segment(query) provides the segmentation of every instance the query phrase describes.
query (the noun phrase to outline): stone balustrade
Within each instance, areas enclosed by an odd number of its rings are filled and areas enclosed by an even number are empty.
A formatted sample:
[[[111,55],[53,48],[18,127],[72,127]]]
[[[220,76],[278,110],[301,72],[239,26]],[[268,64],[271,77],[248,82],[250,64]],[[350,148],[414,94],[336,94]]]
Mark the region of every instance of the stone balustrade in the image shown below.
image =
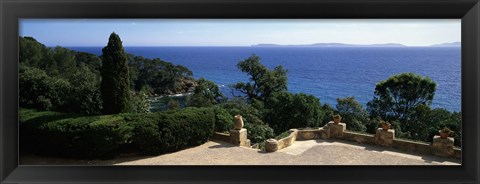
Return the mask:
[[[378,145],[384,147],[392,148],[404,151],[426,154],[431,154],[442,157],[447,157],[459,159],[461,158],[462,153],[461,149],[454,148],[454,140],[451,136],[445,139],[435,135],[431,144],[400,139],[395,139],[395,130],[391,129],[385,130],[381,128],[378,128],[375,135],[352,132],[346,131],[346,123],[337,123],[329,122],[326,126],[316,129],[289,129],[289,136],[288,136],[279,140],[273,139],[268,139],[265,144],[265,148],[267,152],[274,152],[289,146],[293,144],[297,140],[328,139],[336,139],[356,142],[362,144]],[[247,130],[243,128],[240,130],[231,130],[229,134],[220,133],[216,132],[213,137],[215,139],[227,142],[240,146],[250,146],[250,140],[247,139]]]
[[[242,146],[249,147],[251,146],[251,142],[247,137],[247,129],[243,128],[239,130],[237,130],[233,129],[229,131],[229,134],[224,133],[216,132],[213,134],[212,139],[214,139],[230,143],[237,146]]]
[[[276,139],[268,139],[265,144],[265,150],[268,152],[273,152],[282,149],[291,145],[294,143],[298,136],[298,132],[300,132],[296,129],[290,129],[289,132],[289,136],[288,136],[277,141]]]

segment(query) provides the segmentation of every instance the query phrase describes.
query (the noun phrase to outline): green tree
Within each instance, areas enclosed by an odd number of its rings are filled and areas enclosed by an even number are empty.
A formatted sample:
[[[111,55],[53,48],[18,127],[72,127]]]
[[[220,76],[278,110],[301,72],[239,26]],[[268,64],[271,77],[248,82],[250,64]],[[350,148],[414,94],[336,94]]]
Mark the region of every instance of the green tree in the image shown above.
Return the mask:
[[[68,99],[71,94],[69,94],[71,87],[70,83],[66,80],[62,78],[52,77],[48,76],[45,71],[34,67],[21,66],[19,73],[19,102],[21,107],[31,107],[35,108],[39,110],[52,110],[63,111],[66,103]]]
[[[267,124],[262,121],[260,111],[249,103],[244,99],[240,98],[234,98],[234,99],[221,104],[220,106],[225,109],[230,113],[230,116],[233,120],[233,116],[240,114],[243,118],[244,122],[244,126],[248,131],[248,138],[254,143],[258,143],[266,140],[266,139],[274,137],[274,132],[272,128]],[[227,125],[230,130],[233,126]]]
[[[56,72],[57,67],[54,59],[51,50],[44,45],[39,42],[32,37],[26,37],[19,37],[19,63],[23,64],[27,66],[34,67],[45,70],[49,73],[52,72]]]
[[[217,107],[213,107],[214,109],[216,119],[215,124],[215,131],[220,132],[226,132],[233,128],[233,116],[225,109],[219,106],[215,106]]]
[[[77,69],[77,65],[75,56],[75,52],[69,49],[58,46],[52,49],[53,57],[56,63],[57,69],[58,74],[54,74],[54,75],[58,75],[65,78],[70,78],[72,75]]]
[[[433,136],[438,135],[438,131],[443,128],[446,127],[450,129],[455,132],[454,137],[456,146],[461,146],[461,124],[462,122],[461,117],[461,113],[455,112],[449,112],[448,110],[441,108],[430,109],[428,106],[423,105],[419,105],[416,109],[410,120],[401,124],[401,133],[400,137],[428,142],[432,142]]]
[[[250,78],[248,83],[241,82],[237,83],[232,87],[238,90],[242,93],[246,95],[249,100],[256,99],[261,101],[265,101],[272,93],[279,92],[287,90],[287,70],[284,70],[281,65],[276,67],[272,70],[270,70],[266,67],[260,63],[260,59],[257,55],[253,55],[248,58],[238,63],[237,66],[241,71],[247,73]]]
[[[168,104],[168,110],[176,110],[180,109],[180,103],[177,101],[179,100],[171,99],[169,100],[167,106]]]
[[[75,58],[77,63],[83,63],[94,73],[99,76],[100,76],[100,73],[102,62],[101,58],[93,54],[82,52],[76,52],[75,54]]]
[[[403,73],[391,77],[384,81],[377,83],[374,94],[375,95],[372,101],[368,102],[367,109],[372,117],[380,117],[387,120],[398,120],[402,122],[408,121],[410,116],[419,105],[430,105],[434,96],[436,88],[436,83],[429,78],[420,76],[412,73]]]
[[[218,84],[217,86],[214,82],[204,79],[206,78],[200,78],[198,81],[198,86],[196,86],[193,95],[187,97],[187,104],[190,106],[202,107],[206,107],[214,105],[225,101],[225,96],[219,91]]]
[[[292,128],[315,127],[319,127],[324,117],[319,99],[311,95],[307,95],[302,93],[298,94],[294,94],[287,92],[281,92],[279,93],[274,93],[265,103],[265,109],[264,119],[267,124],[274,129],[275,133],[278,134],[288,130]]]
[[[73,72],[68,80],[72,87],[69,93],[70,94],[67,102],[68,106],[66,110],[77,113],[86,114],[100,114],[102,107],[102,102],[100,90],[100,77],[95,74],[87,65],[83,63],[79,63],[77,70]]]
[[[109,38],[108,45],[102,49],[102,68],[101,73],[102,77],[101,86],[101,91],[103,102],[103,110],[105,114],[112,114],[124,112],[128,112],[130,109],[129,105],[130,101],[130,93],[129,76],[127,62],[127,57],[124,50],[120,37],[116,34],[112,33]]]
[[[354,131],[361,132],[366,132],[366,124],[368,124],[369,120],[369,115],[368,113],[356,99],[352,96],[352,97],[341,98],[337,98],[337,103],[336,107],[337,111],[342,117],[342,121],[346,123],[347,125],[347,129]]]
[[[322,123],[319,124],[322,126],[329,122],[330,121],[332,121],[333,116],[335,113],[335,109],[330,105],[326,103],[323,105],[322,106],[322,112],[324,112],[324,118],[322,119]]]
[[[132,86],[137,90],[140,90],[141,88],[146,86],[147,88],[151,89],[150,93],[161,94],[171,94],[182,93],[187,92],[190,88],[194,89],[193,83],[194,79],[190,77],[194,74],[190,70],[182,65],[174,65],[171,63],[162,60],[158,58],[152,59],[145,58],[140,56],[129,56],[128,64],[131,71],[130,81],[134,83]]]

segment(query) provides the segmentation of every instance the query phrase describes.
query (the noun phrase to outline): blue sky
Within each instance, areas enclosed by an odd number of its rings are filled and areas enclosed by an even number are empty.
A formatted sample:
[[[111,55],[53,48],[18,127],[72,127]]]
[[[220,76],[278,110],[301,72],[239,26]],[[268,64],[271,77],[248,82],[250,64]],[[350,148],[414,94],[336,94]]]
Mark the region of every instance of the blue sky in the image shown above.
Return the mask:
[[[106,46],[110,33],[115,32],[120,35],[124,46],[247,46],[262,43],[285,44],[297,44],[328,43],[332,42],[356,44],[399,43],[409,46],[426,46],[441,43],[457,42],[461,40],[461,19],[354,19],[248,19],[107,19],[20,19],[19,24],[20,36],[32,36],[40,42],[48,46]]]

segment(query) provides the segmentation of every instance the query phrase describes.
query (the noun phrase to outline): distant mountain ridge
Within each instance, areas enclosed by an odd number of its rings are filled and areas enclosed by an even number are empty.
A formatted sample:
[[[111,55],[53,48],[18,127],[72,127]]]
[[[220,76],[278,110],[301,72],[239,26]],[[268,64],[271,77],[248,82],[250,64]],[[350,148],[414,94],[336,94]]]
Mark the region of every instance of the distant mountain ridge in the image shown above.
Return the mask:
[[[251,45],[251,47],[408,47],[408,46],[398,43],[393,43],[373,44],[355,44],[335,43],[315,43],[311,44],[289,44],[285,45],[277,44],[259,44]],[[461,46],[461,42],[453,42],[451,43],[445,43],[430,45],[430,47],[459,47]]]
[[[448,43],[436,44],[430,46],[432,47],[459,47],[461,46],[461,42],[450,42],[452,43]]]
[[[253,47],[408,47],[404,45],[398,43],[394,43],[374,44],[354,44],[336,43],[316,43],[312,44],[299,44],[297,45],[293,44],[289,45],[271,44],[260,44],[250,45]]]

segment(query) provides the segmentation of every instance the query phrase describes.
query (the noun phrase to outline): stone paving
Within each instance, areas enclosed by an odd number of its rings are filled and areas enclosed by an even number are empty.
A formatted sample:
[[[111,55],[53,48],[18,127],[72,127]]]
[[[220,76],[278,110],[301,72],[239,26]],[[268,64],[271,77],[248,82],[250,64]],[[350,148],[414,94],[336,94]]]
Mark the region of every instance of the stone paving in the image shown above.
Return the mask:
[[[398,150],[369,145],[363,145],[351,142],[322,140],[309,140],[305,141],[297,141],[291,146],[272,153],[267,153],[260,150],[243,147],[234,146],[228,143],[217,141],[210,141],[202,145],[172,153],[156,156],[121,156],[112,160],[78,160],[74,161],[66,159],[46,159],[42,157],[26,156],[20,159],[20,164],[33,165],[39,164],[58,165],[70,164],[85,165],[461,165],[460,160],[442,158],[430,155],[419,155],[400,152]]]
[[[385,149],[381,147],[366,145],[361,145],[353,143],[339,141],[331,142],[323,140],[309,140],[307,141],[297,141],[291,146],[273,153],[268,153],[259,150],[242,147],[231,146],[227,143],[210,141],[203,145],[174,153],[143,159],[117,163],[119,165],[460,165],[459,160],[441,158],[429,155],[414,155],[399,152],[393,149]]]

